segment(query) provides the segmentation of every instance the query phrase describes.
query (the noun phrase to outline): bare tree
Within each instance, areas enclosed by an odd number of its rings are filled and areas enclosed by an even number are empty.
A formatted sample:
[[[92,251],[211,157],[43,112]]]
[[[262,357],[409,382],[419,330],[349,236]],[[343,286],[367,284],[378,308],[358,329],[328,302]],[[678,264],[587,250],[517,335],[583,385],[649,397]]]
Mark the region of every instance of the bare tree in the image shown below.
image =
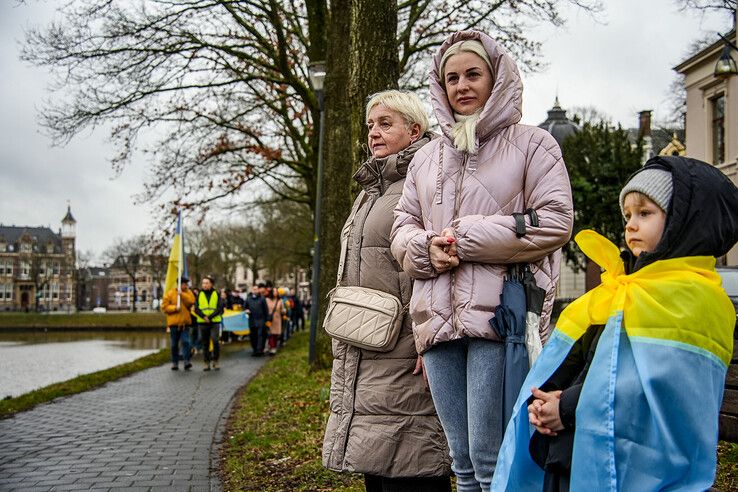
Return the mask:
[[[111,263],[111,268],[119,268],[124,271],[130,280],[132,291],[132,297],[131,312],[137,312],[136,303],[138,299],[137,282],[137,276],[141,271],[145,260],[148,247],[148,239],[144,236],[138,236],[127,240],[117,239],[111,247],[105,252],[105,256]]]
[[[50,68],[57,78],[52,88],[66,94],[50,99],[41,112],[42,123],[57,143],[64,143],[86,129],[111,123],[111,136],[119,151],[112,163],[120,171],[136,148],[142,147],[151,156],[152,176],[167,176],[149,181],[138,199],[157,201],[164,195],[175,196],[172,204],[204,211],[224,197],[239,195],[247,184],[259,181],[279,197],[313,205],[315,196],[315,165],[317,161],[318,100],[307,79],[308,62],[326,59],[328,10],[327,0],[313,0],[303,3],[284,0],[247,1],[225,0],[190,0],[182,3],[165,0],[70,0],[59,9],[60,22],[29,30],[20,56],[28,62]],[[538,68],[538,44],[527,35],[531,26],[543,22],[562,25],[561,3],[544,0],[498,0],[493,2],[457,0],[394,0],[396,34],[384,35],[398,53],[383,60],[384,85],[414,87],[424,84],[427,54],[454,30],[477,27],[500,39],[529,70]],[[566,0],[592,12],[599,10],[600,0]],[[367,24],[368,29],[380,27],[358,16],[354,25]],[[160,213],[166,217],[172,205],[162,203]]]
[[[736,10],[738,3],[736,0],[675,0],[675,2],[679,8],[683,10],[702,11],[708,11],[727,12],[732,13]]]
[[[51,282],[54,277],[54,261],[58,264],[59,260],[55,260],[45,257],[38,253],[36,253],[29,256],[27,260],[29,264],[29,275],[34,285],[35,299],[35,310],[39,311],[41,297],[45,287],[50,286]]]

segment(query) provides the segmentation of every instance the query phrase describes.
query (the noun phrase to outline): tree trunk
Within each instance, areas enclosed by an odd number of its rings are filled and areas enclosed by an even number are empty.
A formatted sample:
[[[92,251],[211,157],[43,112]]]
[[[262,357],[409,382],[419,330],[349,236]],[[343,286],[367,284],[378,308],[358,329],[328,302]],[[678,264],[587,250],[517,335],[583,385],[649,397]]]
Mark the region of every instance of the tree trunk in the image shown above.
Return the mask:
[[[397,11],[397,2],[386,0],[351,0],[352,11],[351,54],[349,92],[350,92],[352,137],[353,150],[352,157],[353,170],[369,157],[365,108],[368,96],[382,90],[398,88],[399,65],[396,41],[398,16]]]
[[[330,341],[321,326],[327,306],[325,295],[334,287],[340,251],[340,233],[355,198],[351,192],[353,173],[366,156],[361,150],[366,141],[364,106],[368,95],[384,88],[397,87],[399,72],[395,42],[397,21],[396,3],[389,0],[337,0],[331,2],[325,94],[326,108],[323,197],[321,229],[321,247],[320,298],[312,300],[319,303],[315,367],[329,367],[331,360]]]

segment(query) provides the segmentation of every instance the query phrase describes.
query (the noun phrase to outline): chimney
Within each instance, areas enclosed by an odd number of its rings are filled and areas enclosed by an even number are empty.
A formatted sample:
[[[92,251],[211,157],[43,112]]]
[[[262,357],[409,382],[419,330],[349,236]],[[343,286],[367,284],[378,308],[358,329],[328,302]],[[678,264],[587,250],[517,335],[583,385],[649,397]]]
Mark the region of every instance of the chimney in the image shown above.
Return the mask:
[[[651,120],[652,110],[644,110],[639,112],[639,138],[651,137]]]
[[[649,158],[653,156],[652,140],[651,133],[651,118],[652,110],[644,110],[639,112],[639,125],[638,134],[643,143],[643,154],[641,164],[644,165]]]

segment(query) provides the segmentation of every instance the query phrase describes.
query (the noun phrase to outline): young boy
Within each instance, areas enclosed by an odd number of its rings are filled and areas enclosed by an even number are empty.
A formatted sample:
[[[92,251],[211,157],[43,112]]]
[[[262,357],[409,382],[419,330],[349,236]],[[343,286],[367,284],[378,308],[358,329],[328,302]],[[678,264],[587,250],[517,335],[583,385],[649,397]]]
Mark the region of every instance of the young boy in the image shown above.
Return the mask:
[[[732,355],[735,312],[714,269],[716,256],[723,256],[738,242],[738,190],[718,169],[697,160],[677,157],[656,157],[630,178],[620,194],[628,251],[622,252],[605,238],[592,231],[582,231],[575,239],[583,252],[604,269],[602,284],[572,303],[559,317],[557,328],[527,378],[506,432],[491,490],[569,491],[582,490],[707,490],[712,484],[715,471],[719,413],[726,370]]]

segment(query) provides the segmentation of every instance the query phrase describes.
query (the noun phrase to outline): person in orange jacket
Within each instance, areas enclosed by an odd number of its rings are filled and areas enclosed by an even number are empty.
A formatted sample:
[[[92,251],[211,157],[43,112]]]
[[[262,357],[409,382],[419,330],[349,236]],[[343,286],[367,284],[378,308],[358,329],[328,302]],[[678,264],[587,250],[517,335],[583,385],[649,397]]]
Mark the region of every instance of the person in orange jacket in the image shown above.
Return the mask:
[[[179,346],[180,340],[182,344],[182,354],[184,361],[184,369],[187,371],[191,369],[192,365],[190,361],[190,347],[189,328],[192,323],[192,318],[190,312],[191,307],[194,305],[195,297],[192,291],[188,288],[189,279],[185,277],[180,278],[181,289],[181,293],[176,286],[169,290],[162,299],[161,310],[166,314],[167,326],[167,330],[170,334],[171,344],[172,370],[179,370],[178,366],[180,354]],[[178,296],[180,300],[178,307]]]

